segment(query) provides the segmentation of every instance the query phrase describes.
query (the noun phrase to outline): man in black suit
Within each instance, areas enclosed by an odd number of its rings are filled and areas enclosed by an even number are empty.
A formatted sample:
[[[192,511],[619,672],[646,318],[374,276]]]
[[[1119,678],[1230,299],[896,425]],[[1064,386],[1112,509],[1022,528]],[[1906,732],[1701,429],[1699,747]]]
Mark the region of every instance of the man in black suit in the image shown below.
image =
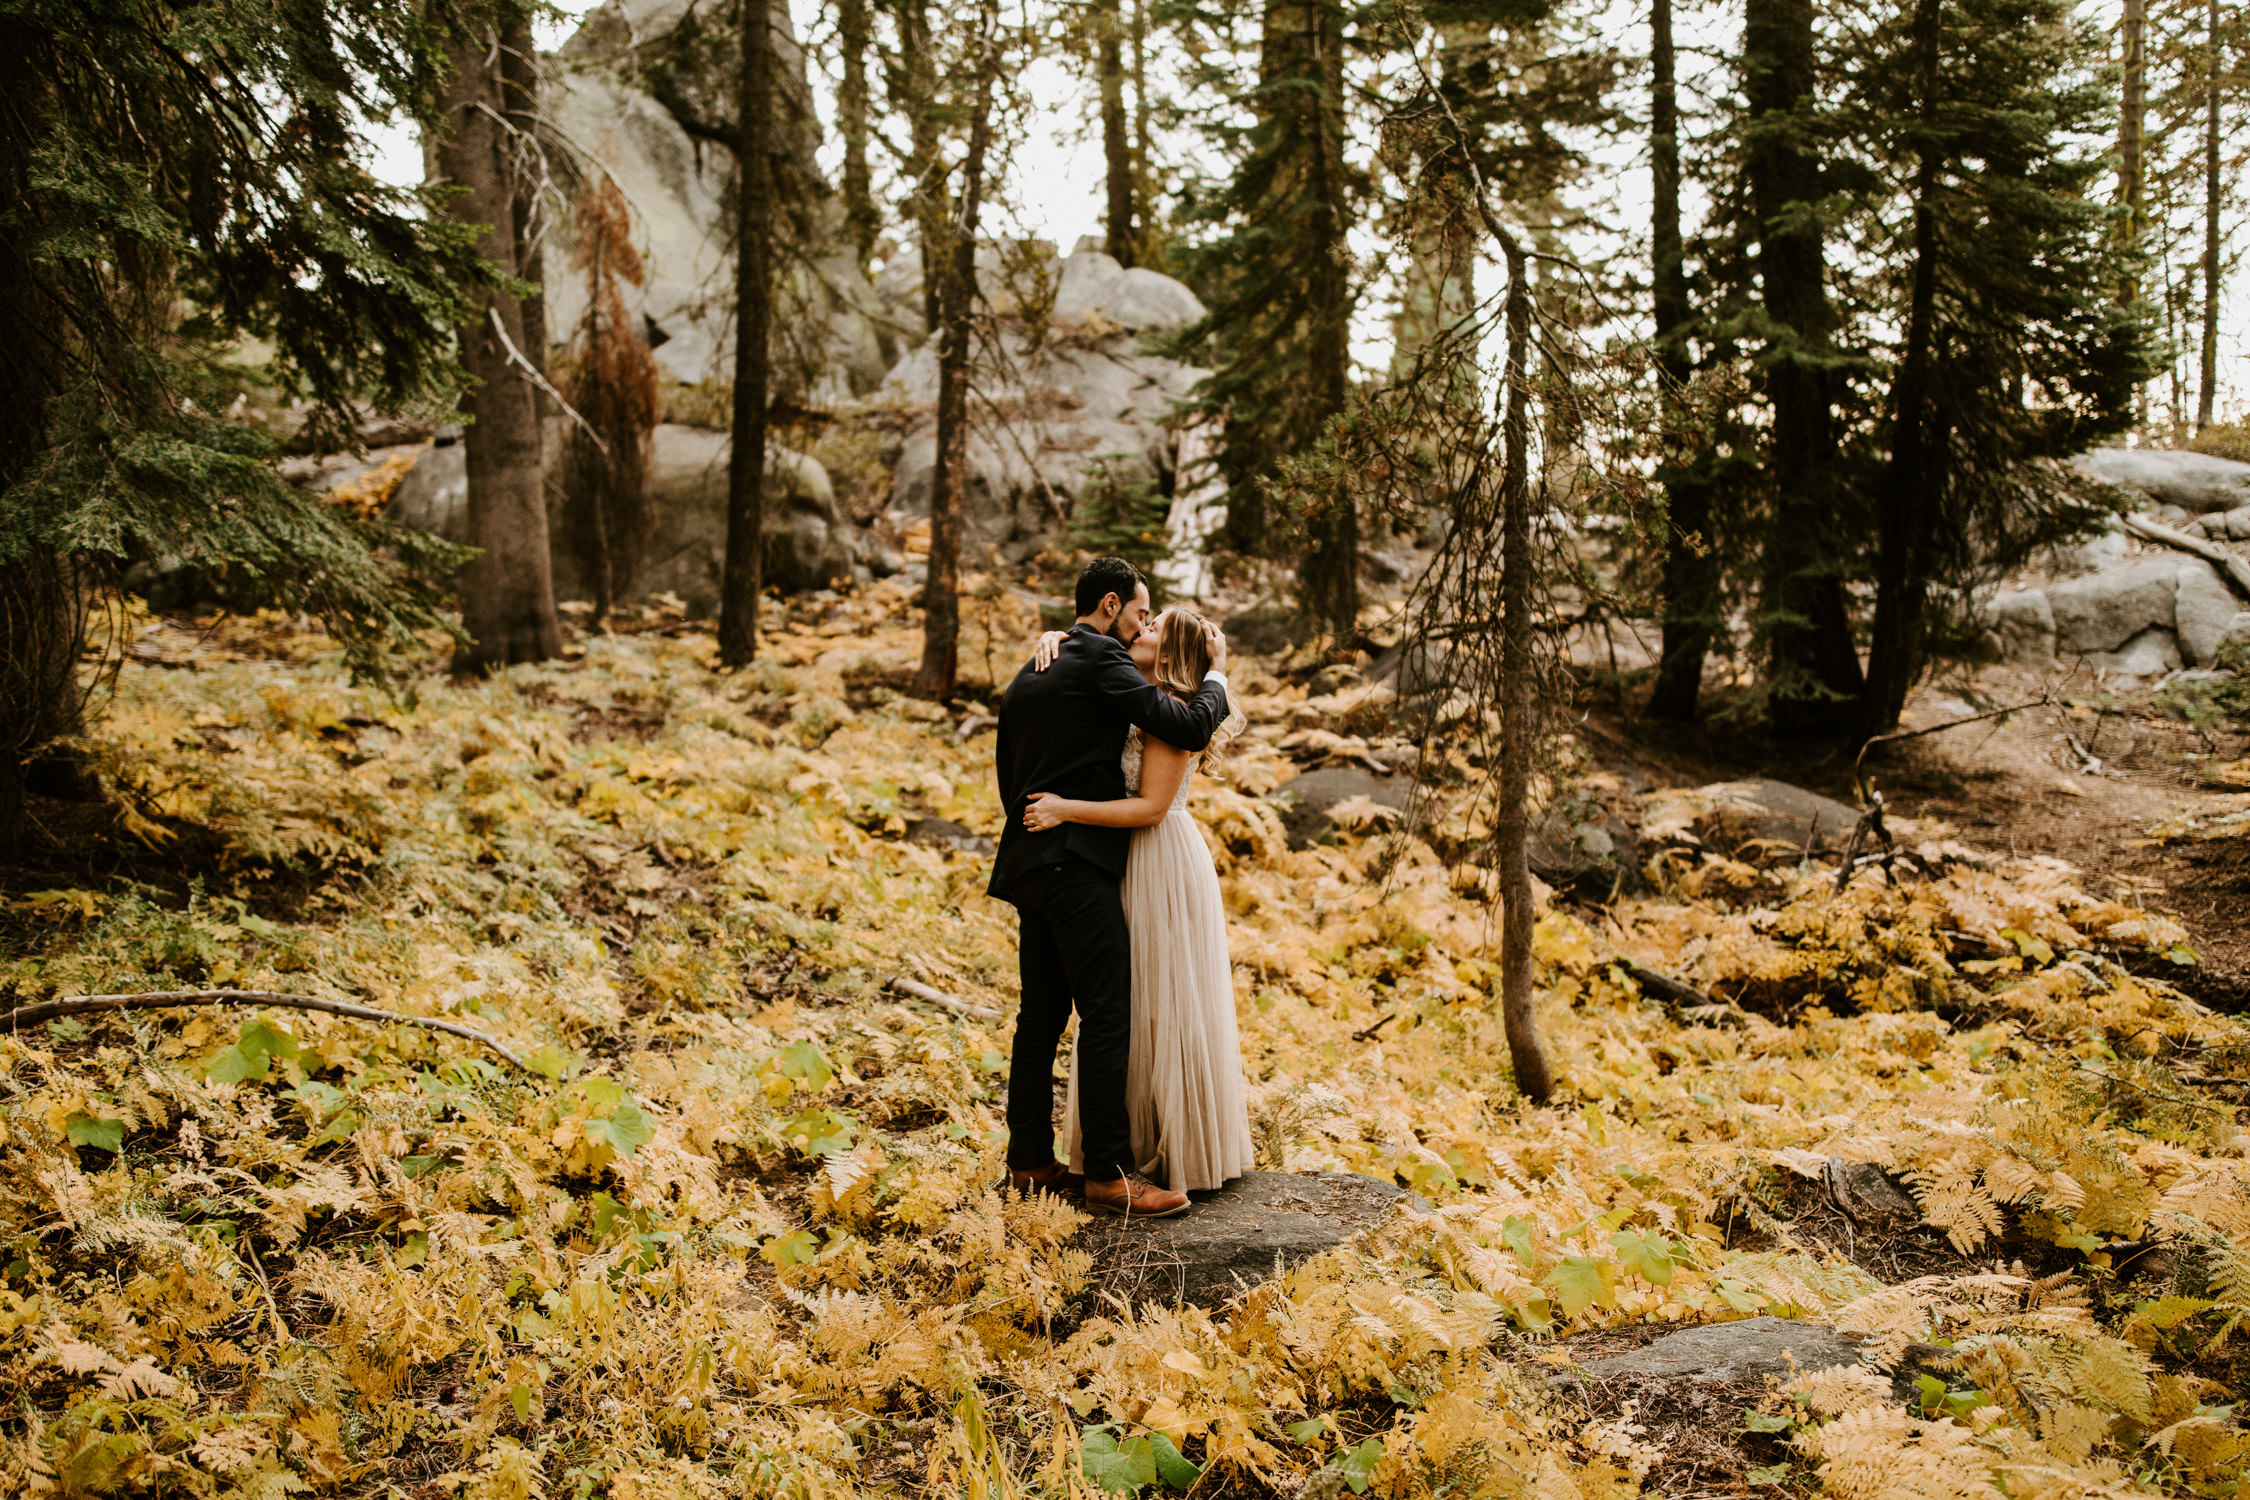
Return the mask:
[[[1022,1192],[1083,1190],[1089,1209],[1138,1217],[1173,1215],[1189,1206],[1185,1195],[1134,1178],[1126,1093],[1130,1021],[1130,947],[1120,892],[1132,831],[1067,823],[1035,833],[1022,820],[1030,796],[1044,791],[1075,799],[1111,801],[1129,797],[1120,761],[1130,726],[1191,754],[1203,750],[1227,713],[1225,636],[1214,631],[1211,673],[1187,703],[1144,679],[1128,652],[1149,616],[1149,590],[1137,569],[1121,558],[1097,558],[1076,584],[1077,620],[1048,670],[1020,669],[1001,702],[995,757],[1005,819],[988,893],[1019,907],[1022,998],[1011,1063],[1008,1103],[1010,1181]],[[1079,1017],[1079,1121],[1086,1170],[1083,1183],[1053,1158],[1053,1064],[1074,1000]]]

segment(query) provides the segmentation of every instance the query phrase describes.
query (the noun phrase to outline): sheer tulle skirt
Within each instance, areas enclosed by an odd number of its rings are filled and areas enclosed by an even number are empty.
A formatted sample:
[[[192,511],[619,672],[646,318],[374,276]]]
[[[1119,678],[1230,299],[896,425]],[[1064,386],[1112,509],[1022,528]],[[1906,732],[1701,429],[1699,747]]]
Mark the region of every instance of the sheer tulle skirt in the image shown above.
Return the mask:
[[[1136,1165],[1152,1180],[1181,1192],[1216,1188],[1251,1168],[1255,1156],[1249,1128],[1222,896],[1212,860],[1197,825],[1181,807],[1160,822],[1135,833],[1122,893],[1130,934],[1132,962],[1132,1027],[1128,1079],[1128,1103]],[[1071,1167],[1084,1170],[1077,1125],[1077,1068],[1074,1050],[1063,1135]]]

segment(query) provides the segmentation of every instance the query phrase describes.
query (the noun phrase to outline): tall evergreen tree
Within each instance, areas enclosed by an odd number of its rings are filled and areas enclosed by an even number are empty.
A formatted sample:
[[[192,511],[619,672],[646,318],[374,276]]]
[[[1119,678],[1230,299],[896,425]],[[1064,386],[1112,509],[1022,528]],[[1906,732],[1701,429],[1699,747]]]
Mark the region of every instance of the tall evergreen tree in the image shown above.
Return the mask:
[[[942,702],[956,689],[959,666],[959,565],[964,526],[963,492],[967,482],[968,391],[972,326],[979,295],[975,255],[993,142],[995,104],[1005,60],[997,0],[979,0],[963,52],[963,72],[953,80],[955,93],[965,107],[967,131],[955,217],[925,263],[925,279],[937,287],[939,356],[930,549],[924,592],[924,650],[915,680],[916,694]]]
[[[239,391],[223,365],[231,340],[246,333],[271,341],[279,381],[309,399],[308,442],[349,444],[359,401],[390,409],[449,399],[455,326],[469,306],[463,291],[491,279],[466,232],[366,172],[354,123],[433,114],[459,9],[343,0],[313,8],[214,0],[193,6],[138,0],[91,7],[73,0],[25,0],[0,14],[0,377],[0,797],[0,844],[13,842],[21,825],[23,760],[47,738],[75,727],[84,620],[127,562],[171,556],[205,566],[278,602],[319,612],[365,665],[385,641],[437,623],[440,597],[380,559],[365,529],[277,477],[267,436],[225,416]]]
[[[2130,425],[2134,392],[2147,367],[2146,336],[2132,311],[2112,306],[2111,293],[2131,279],[2134,251],[2115,236],[2092,195],[2107,163],[2080,143],[2097,137],[2111,110],[2098,81],[2099,39],[2073,18],[2068,0],[1917,0],[1878,20],[1852,61],[1858,134],[1871,146],[1883,178],[1901,183],[1895,210],[1878,212],[1877,243],[1896,247],[1900,343],[1891,375],[1887,460],[1876,483],[1878,549],[1864,726],[1872,734],[1893,726],[1926,659],[1932,591],[1947,583],[1966,584],[2028,546],[2037,461],[2064,457]]]
[[[874,200],[868,147],[872,134],[868,65],[873,42],[872,17],[868,0],[837,0],[839,71],[836,99],[838,131],[843,143],[842,191],[847,226],[862,267],[869,261],[882,226],[882,216]]]
[[[1694,373],[1691,347],[1692,312],[1681,212],[1682,167],[1672,0],[1651,0],[1650,154],[1652,183],[1651,268],[1652,307],[1667,462],[1661,474],[1666,493],[1667,530],[1663,570],[1663,613],[1660,655],[1648,712],[1657,718],[1692,719],[1697,710],[1704,667],[1718,624],[1720,561],[1713,548],[1710,476],[1687,449],[1686,430],[1694,420],[1683,397]]]
[[[1121,0],[1099,0],[1090,11],[1094,60],[1105,164],[1105,250],[1125,266],[1139,265],[1140,180],[1132,124],[1127,105],[1127,23]]]
[[[1844,591],[1845,561],[1836,544],[1846,491],[1834,417],[1836,315],[1827,291],[1814,0],[1745,0],[1742,71],[1746,115],[1741,132],[1764,316],[1761,368],[1771,417],[1770,522],[1764,544],[1761,584],[1774,720],[1785,733],[1838,728],[1835,701],[1857,698],[1862,683]]]
[[[1344,10],[1337,0],[1267,0],[1260,12],[1258,82],[1244,100],[1255,117],[1249,132],[1227,142],[1239,152],[1233,177],[1213,199],[1193,206],[1189,216],[1216,227],[1214,237],[1181,253],[1185,273],[1204,295],[1209,317],[1185,338],[1183,346],[1214,370],[1197,399],[1226,423],[1216,462],[1229,492],[1225,546],[1242,555],[1271,555],[1286,550],[1291,520],[1301,520],[1308,534],[1300,567],[1300,600],[1307,610],[1341,635],[1355,631],[1358,611],[1358,517],[1348,497],[1302,519],[1276,514],[1270,487],[1284,459],[1311,449],[1328,421],[1343,410],[1349,383],[1349,326],[1353,295],[1347,237],[1356,189],[1344,156]]]

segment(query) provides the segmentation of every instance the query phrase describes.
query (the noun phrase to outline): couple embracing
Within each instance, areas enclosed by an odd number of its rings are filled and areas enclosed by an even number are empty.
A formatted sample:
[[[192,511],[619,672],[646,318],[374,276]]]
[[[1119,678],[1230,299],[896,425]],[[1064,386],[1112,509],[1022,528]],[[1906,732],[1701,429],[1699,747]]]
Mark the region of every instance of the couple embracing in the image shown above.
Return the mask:
[[[1213,861],[1185,805],[1195,768],[1243,727],[1227,690],[1225,635],[1193,611],[1178,607],[1152,614],[1145,579],[1124,559],[1097,558],[1077,580],[1074,628],[1047,636],[1007,690],[1000,710],[995,761],[1006,820],[988,893],[1019,908],[1022,999],[1011,1061],[1007,1107],[1010,1183],[1022,1192],[1082,1193],[1090,1211],[1159,1218],[1188,1209],[1187,1191],[1214,1188],[1249,1169],[1255,1156],[1248,1125],[1223,907]],[[1063,1129],[1068,1165],[1053,1158],[1053,1063],[1074,1007],[1080,1022]]]

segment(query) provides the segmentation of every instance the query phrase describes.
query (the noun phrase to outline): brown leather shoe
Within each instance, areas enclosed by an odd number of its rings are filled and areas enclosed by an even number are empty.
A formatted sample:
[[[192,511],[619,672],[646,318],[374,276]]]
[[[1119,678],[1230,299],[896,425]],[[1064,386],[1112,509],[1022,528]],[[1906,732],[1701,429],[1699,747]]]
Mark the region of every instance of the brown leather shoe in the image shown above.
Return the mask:
[[[1035,1191],[1060,1196],[1078,1196],[1085,1190],[1086,1180],[1082,1174],[1072,1172],[1060,1161],[1052,1161],[1043,1167],[1027,1170],[1010,1170],[1008,1186],[1027,1196]]]
[[[1186,1211],[1192,1204],[1185,1194],[1149,1183],[1144,1179],[1129,1175],[1107,1182],[1087,1182],[1084,1189],[1086,1206],[1089,1211],[1128,1217],[1155,1218],[1172,1216]]]

